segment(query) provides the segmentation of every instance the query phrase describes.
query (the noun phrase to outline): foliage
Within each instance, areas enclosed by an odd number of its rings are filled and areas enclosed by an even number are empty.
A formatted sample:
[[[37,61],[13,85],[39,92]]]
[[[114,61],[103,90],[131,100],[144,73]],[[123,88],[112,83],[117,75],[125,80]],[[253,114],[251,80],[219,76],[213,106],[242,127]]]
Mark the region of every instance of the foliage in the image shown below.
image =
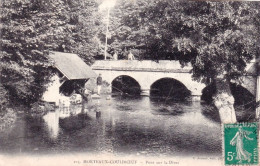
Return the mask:
[[[162,59],[173,60],[179,60],[184,65],[188,62],[192,62],[194,78],[208,80],[224,73],[228,78],[236,79],[245,71],[246,63],[257,55],[257,43],[259,43],[260,11],[260,2],[182,2],[167,0],[148,0],[136,1],[120,0],[110,11],[108,53],[113,54],[118,51],[119,58],[124,58],[130,50],[139,59],[145,59],[158,60]],[[49,51],[56,51],[77,53],[89,64],[93,62],[94,56],[103,54],[105,39],[106,22],[101,19],[101,15],[106,15],[107,11],[99,14],[97,0],[76,0],[72,1],[66,0],[1,0],[0,22],[1,38],[0,69],[1,73],[0,96],[2,103],[17,101],[29,105],[37,101],[42,95],[51,72],[48,67],[52,65],[47,57]]]
[[[99,50],[99,40],[96,35],[100,27],[100,22],[97,3],[93,0],[80,0],[72,1],[64,0],[64,6],[59,7],[59,10],[61,10],[62,17],[64,17],[62,21],[55,27],[55,34],[54,34],[50,44],[56,50],[64,52],[68,52],[75,53],[81,56],[85,62],[89,64],[93,62],[94,60],[93,56],[95,56]],[[56,41],[55,44],[52,40]]]
[[[4,87],[0,84],[0,114],[5,113],[6,109],[6,105],[8,101],[7,96],[7,92]]]
[[[142,17],[139,16],[139,12],[143,11],[148,5],[148,1],[147,0],[132,2],[134,1],[123,0],[117,1],[116,6],[110,10],[108,42],[108,53],[112,55],[117,52],[120,58],[126,58],[127,54],[131,50],[134,55],[138,57],[143,52],[145,47],[146,39],[148,37],[148,33],[146,33],[144,28],[142,28],[140,22]],[[103,27],[100,31],[99,37],[102,44],[105,43],[107,16],[107,9],[102,14],[104,17],[103,23]]]
[[[2,53],[0,54],[1,84],[7,93],[0,96],[6,99],[8,95],[11,103],[15,101],[28,105],[35,102],[40,99],[45,90],[45,86],[49,79],[51,72],[49,69],[51,63],[47,56],[50,51],[55,50],[53,51],[71,52],[80,54],[85,61],[90,63],[95,52],[95,46],[94,42],[95,28],[92,28],[98,23],[93,20],[98,17],[93,17],[97,8],[96,3],[91,0],[87,1],[79,0],[72,1],[62,0],[3,0],[1,3],[0,25],[1,33],[1,41],[0,41]]]
[[[257,55],[257,45],[259,38],[259,2],[185,2],[158,0],[146,0],[133,2],[124,0],[119,2],[117,7],[111,11],[111,28],[110,51],[116,50],[124,55],[125,50],[138,49],[137,55],[142,59],[163,60],[161,59],[175,60],[179,60],[183,65],[188,62],[191,62],[193,66],[193,74],[194,78],[199,79],[208,80],[222,74],[226,75],[229,79],[237,79],[243,73],[247,63]]]
[[[17,118],[15,111],[12,109],[8,108],[8,110],[7,108],[4,114],[1,111],[0,116],[0,133],[9,133],[14,126],[14,124]]]
[[[259,8],[255,8],[255,4],[252,2],[224,2],[220,3],[212,2],[205,2],[203,3],[190,3],[183,5],[184,16],[182,20],[185,29],[185,33],[182,33],[173,40],[173,46],[186,55],[191,55],[190,60],[193,66],[193,73],[195,78],[215,78],[219,75],[225,75],[227,79],[238,79],[240,75],[244,73],[247,63],[257,56],[257,41],[259,37],[259,33],[255,18],[259,12]],[[178,16],[182,18],[182,15]]]

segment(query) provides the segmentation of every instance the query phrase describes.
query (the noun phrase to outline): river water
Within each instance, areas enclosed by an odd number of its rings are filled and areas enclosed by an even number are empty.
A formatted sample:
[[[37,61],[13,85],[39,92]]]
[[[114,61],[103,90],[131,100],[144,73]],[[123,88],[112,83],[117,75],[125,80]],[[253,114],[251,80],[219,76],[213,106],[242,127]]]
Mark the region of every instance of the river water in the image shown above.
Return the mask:
[[[208,155],[221,156],[221,126],[217,119],[219,119],[206,112],[212,108],[208,105],[197,102],[176,102],[172,101],[168,102],[152,100],[147,97],[142,97],[130,98],[119,96],[110,97],[105,95],[100,99],[94,99],[83,105],[77,105],[70,108],[83,113],[65,118],[62,114],[66,110],[58,108],[54,111],[49,112],[41,118],[37,117],[30,117],[20,113],[16,122],[13,128],[9,132],[0,134],[1,141],[0,144],[1,153],[9,154],[13,153],[30,154],[56,154],[60,154],[77,152],[94,153],[100,154],[105,153],[112,153],[116,155],[123,155],[127,154],[136,155],[159,156],[188,155]]]

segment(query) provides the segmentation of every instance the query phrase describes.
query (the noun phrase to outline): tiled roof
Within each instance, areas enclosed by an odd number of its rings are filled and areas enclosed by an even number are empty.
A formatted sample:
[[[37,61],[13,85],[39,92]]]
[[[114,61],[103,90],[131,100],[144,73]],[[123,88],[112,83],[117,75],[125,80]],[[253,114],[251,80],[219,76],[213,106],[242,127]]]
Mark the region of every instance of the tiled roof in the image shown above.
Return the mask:
[[[77,55],[76,54],[59,52],[51,52],[49,55],[50,58],[54,60],[55,64],[55,67],[64,75],[70,80],[77,79],[85,79],[94,78],[97,76],[95,72]]]

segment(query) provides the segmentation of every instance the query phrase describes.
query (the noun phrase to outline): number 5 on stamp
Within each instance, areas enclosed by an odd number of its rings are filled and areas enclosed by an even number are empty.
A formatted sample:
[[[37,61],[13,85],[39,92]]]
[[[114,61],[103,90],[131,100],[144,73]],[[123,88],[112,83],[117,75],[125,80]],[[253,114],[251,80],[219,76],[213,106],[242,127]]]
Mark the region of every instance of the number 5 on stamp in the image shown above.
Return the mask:
[[[257,165],[258,163],[258,124],[256,123],[237,123],[235,124],[224,124],[224,159],[225,165],[246,165],[244,164],[253,165]]]

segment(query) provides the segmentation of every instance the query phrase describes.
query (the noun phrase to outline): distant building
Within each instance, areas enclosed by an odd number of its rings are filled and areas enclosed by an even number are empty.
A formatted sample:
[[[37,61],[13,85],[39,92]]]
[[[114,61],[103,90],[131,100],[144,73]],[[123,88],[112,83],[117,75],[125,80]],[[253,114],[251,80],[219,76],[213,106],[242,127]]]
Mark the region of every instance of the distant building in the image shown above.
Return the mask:
[[[57,105],[61,99],[62,100],[66,99],[66,95],[68,97],[74,93],[80,93],[80,90],[85,88],[84,87],[85,83],[91,78],[96,78],[97,76],[95,72],[81,59],[78,55],[70,53],[54,52],[50,52],[49,57],[54,61],[54,65],[53,67],[55,70],[54,74],[51,79],[52,81],[46,86],[48,86],[46,91],[43,96],[42,100],[49,102],[55,102]]]

